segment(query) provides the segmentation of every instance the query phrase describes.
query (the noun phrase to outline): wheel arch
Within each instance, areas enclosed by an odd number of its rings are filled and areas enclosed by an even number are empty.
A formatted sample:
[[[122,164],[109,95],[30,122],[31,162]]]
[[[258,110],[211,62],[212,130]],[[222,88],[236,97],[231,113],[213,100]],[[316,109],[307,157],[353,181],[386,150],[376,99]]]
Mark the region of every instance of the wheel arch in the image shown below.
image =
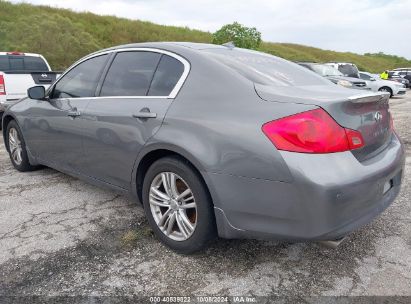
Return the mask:
[[[210,199],[214,206],[212,192],[212,190],[209,183],[206,181],[207,179],[204,174],[205,170],[199,161],[194,158],[191,154],[177,147],[170,146],[154,145],[140,154],[136,163],[135,170],[133,174],[133,193],[138,199],[142,204],[142,190],[145,176],[147,171],[152,164],[159,159],[164,157],[171,156],[175,156],[180,158],[187,162],[187,163],[198,175],[205,187],[205,189],[210,198]]]
[[[384,90],[382,89],[386,89],[390,94],[390,97],[392,97],[394,92],[392,88],[386,85],[383,86],[378,89],[378,91]]]
[[[6,140],[7,127],[10,122],[14,120],[18,123],[17,119],[12,115],[10,114],[6,114],[2,119],[2,128],[3,138],[7,153],[8,151],[9,153],[9,146],[7,141]]]

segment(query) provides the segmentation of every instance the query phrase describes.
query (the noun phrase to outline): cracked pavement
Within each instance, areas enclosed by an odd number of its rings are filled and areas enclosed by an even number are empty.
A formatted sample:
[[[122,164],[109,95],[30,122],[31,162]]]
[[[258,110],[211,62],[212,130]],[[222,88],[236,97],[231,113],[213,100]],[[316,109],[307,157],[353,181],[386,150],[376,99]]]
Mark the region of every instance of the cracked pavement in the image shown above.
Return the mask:
[[[407,152],[406,169],[401,193],[395,202],[375,221],[350,235],[347,241],[335,250],[324,248],[315,243],[291,243],[247,240],[217,240],[207,251],[191,256],[178,255],[164,247],[154,237],[144,217],[142,208],[132,200],[47,168],[28,173],[20,173],[13,169],[5,150],[2,138],[0,145],[0,295],[50,295],[55,296],[70,295],[96,296],[119,295],[214,295],[289,296],[394,295],[411,296],[411,127],[411,92],[407,91],[407,96],[394,98],[390,101],[396,129],[406,145]]]

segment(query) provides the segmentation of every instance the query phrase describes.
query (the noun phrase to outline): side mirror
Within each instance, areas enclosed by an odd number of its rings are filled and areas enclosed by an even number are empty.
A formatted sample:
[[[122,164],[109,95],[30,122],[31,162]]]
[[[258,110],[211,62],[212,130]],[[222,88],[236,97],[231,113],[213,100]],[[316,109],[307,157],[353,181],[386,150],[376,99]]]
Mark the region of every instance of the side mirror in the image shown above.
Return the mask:
[[[29,88],[27,92],[28,92],[28,97],[32,99],[35,99],[40,100],[45,99],[45,88],[42,86],[35,86],[30,88]]]
[[[376,81],[376,79],[372,77],[371,76],[370,81]]]

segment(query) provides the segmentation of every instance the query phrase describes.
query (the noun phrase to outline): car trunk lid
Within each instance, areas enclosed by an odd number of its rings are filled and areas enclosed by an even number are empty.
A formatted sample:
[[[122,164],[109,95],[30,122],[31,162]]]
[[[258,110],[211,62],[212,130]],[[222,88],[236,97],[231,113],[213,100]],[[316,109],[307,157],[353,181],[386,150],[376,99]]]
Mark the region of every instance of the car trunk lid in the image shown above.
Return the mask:
[[[266,101],[277,102],[307,104],[319,106],[329,113],[337,123],[346,128],[360,131],[363,137],[365,144],[363,148],[352,151],[356,158],[361,161],[371,157],[383,149],[389,143],[392,133],[390,126],[389,98],[389,94],[385,93],[373,93],[369,92],[359,93],[353,90],[342,88],[332,85],[310,86],[281,86],[277,87],[255,84],[255,89],[260,98]]]

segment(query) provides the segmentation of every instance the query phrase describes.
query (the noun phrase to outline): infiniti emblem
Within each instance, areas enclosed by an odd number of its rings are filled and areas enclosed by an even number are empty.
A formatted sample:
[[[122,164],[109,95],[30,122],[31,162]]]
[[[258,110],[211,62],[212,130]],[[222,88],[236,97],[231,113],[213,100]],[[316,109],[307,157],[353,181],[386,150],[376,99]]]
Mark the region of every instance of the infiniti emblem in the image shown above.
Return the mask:
[[[374,117],[377,122],[381,120],[382,118],[382,114],[381,113],[377,111],[374,116]]]

